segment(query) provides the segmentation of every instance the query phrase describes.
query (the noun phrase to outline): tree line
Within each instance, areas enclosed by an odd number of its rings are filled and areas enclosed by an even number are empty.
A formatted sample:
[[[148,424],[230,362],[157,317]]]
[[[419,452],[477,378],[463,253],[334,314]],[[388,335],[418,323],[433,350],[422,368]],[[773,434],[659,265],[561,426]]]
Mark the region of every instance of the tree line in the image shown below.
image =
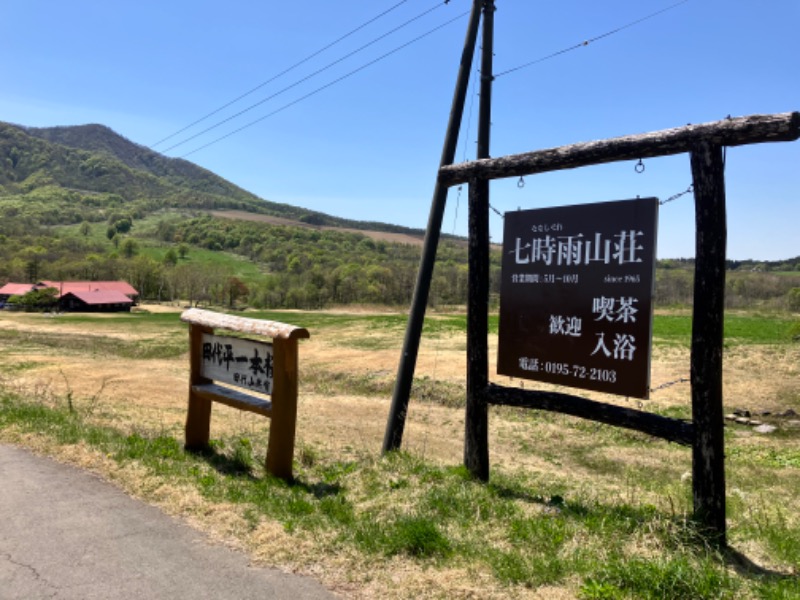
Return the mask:
[[[409,306],[413,294],[421,250],[419,246],[375,240],[359,233],[214,218],[208,215],[189,217],[170,213],[146,227],[136,215],[111,209],[103,226],[85,222],[69,227],[32,226],[21,232],[12,221],[0,221],[0,281],[33,282],[43,280],[128,280],[147,301],[176,301],[234,307],[318,309],[333,305],[366,304]],[[800,274],[741,267],[728,273],[726,297],[727,308],[742,308],[755,306],[800,310]],[[468,288],[467,247],[463,241],[443,240],[439,247],[430,298],[431,305],[465,305]],[[689,306],[693,300],[693,260],[670,260],[658,262],[655,296],[657,306]],[[257,266],[253,275],[235,276],[229,263],[212,263],[201,259],[201,251],[235,254]],[[492,252],[491,297],[494,304],[499,298],[500,251]],[[101,227],[105,235],[89,235]]]

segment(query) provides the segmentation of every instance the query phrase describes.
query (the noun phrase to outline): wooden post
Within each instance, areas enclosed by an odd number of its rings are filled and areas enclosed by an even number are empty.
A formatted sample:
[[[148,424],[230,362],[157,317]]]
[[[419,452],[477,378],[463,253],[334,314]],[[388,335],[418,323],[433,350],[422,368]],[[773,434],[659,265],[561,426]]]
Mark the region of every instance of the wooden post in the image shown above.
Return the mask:
[[[489,221],[489,181],[481,179],[472,179],[469,186],[469,275],[467,342],[467,400],[465,428],[464,464],[475,477],[483,481],[489,480],[488,424],[488,322],[490,246]],[[495,6],[493,0],[487,0],[484,5],[483,14],[481,72],[477,159],[490,157],[491,117],[493,72],[494,20]]]
[[[213,328],[191,323],[189,329],[190,347],[190,374],[188,407],[185,431],[185,447],[190,450],[201,450],[208,447],[210,435],[210,424],[212,403],[210,399],[201,397],[194,392],[194,386],[209,384],[211,380],[201,376],[203,333],[213,333]]]
[[[267,471],[278,478],[291,479],[296,427],[298,391],[298,347],[296,339],[274,339],[273,344],[273,353],[274,385],[272,397],[272,412],[266,464]]]
[[[383,453],[399,449],[401,445],[424,320],[448,191],[437,179],[434,189],[427,228],[403,346],[382,448]],[[473,6],[467,31],[440,162],[440,167],[452,164],[455,156],[469,83],[483,0],[473,0]]]
[[[467,392],[465,426],[464,465],[475,477],[483,481],[489,481],[488,426],[488,404],[487,399],[488,377],[488,313],[489,291],[489,224],[488,181],[477,180],[469,184],[469,282],[467,326]]]
[[[695,200],[696,230],[696,249],[691,364],[692,408],[695,437],[693,447],[693,483],[694,515],[706,534],[721,546],[726,546],[723,391],[722,386],[726,240],[726,220],[724,162],[722,147],[703,140],[691,151],[691,163]]]

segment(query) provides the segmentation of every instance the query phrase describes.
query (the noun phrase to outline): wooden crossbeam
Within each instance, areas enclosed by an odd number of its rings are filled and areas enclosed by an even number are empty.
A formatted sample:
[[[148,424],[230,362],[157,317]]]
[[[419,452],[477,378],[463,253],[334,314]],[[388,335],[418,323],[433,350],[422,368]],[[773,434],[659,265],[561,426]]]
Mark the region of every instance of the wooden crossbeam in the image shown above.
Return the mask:
[[[530,175],[534,174],[626,160],[633,160],[691,152],[701,141],[718,146],[735,146],[768,142],[793,141],[800,139],[800,111],[776,114],[747,116],[641,134],[575,144],[525,153],[466,162],[442,167],[439,171],[439,183],[450,187],[468,182],[472,179],[489,180]]]

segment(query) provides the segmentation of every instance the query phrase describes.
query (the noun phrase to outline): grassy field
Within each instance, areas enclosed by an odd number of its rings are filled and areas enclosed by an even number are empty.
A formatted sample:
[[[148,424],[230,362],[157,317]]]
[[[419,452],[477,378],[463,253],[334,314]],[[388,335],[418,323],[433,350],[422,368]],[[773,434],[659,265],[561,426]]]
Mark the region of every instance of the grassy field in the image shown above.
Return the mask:
[[[740,409],[778,427],[771,435],[758,434],[752,427],[730,423],[726,428],[726,474],[730,550],[724,553],[707,544],[691,523],[691,450],[637,433],[551,413],[492,408],[490,419],[491,480],[487,485],[472,480],[462,466],[466,319],[460,314],[431,314],[426,321],[402,452],[382,457],[380,450],[405,324],[405,315],[367,312],[276,312],[247,314],[307,327],[312,337],[300,346],[300,401],[294,482],[288,483],[266,476],[263,468],[269,420],[223,407],[214,407],[211,450],[201,454],[186,453],[181,446],[188,372],[187,335],[176,310],[99,316],[0,314],[0,442],[15,443],[98,472],[130,493],[189,521],[215,539],[245,550],[256,562],[307,573],[347,598],[800,598],[800,377],[800,343],[793,341],[798,319],[749,313],[729,314],[726,320],[725,383],[726,411]],[[586,393],[588,397],[676,416],[689,417],[689,315],[674,312],[658,315],[654,326],[653,395],[643,402]],[[522,385],[494,374],[491,379],[507,385]],[[496,324],[493,320],[490,348],[496,350]]]

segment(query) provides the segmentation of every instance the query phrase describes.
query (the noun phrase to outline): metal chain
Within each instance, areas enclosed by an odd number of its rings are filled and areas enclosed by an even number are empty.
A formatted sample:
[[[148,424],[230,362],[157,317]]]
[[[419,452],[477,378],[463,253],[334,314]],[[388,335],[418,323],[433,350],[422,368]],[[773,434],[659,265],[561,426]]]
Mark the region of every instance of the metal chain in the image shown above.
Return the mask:
[[[693,184],[690,184],[686,190],[682,192],[676,194],[664,200],[659,202],[659,205],[663,205],[667,203],[671,202],[685,195],[693,192]]]
[[[681,383],[689,382],[690,380],[687,378],[680,378],[673,381],[667,382],[656,387],[651,389],[650,391],[653,392],[668,388]]]

